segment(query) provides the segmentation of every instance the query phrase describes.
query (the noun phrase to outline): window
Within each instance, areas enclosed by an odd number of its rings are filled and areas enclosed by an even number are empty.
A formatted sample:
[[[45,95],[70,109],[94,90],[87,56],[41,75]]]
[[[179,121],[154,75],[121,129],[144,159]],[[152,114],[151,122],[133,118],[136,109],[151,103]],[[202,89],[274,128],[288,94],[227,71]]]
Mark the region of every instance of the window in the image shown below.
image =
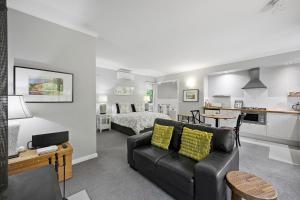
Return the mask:
[[[153,103],[154,99],[153,98],[154,93],[153,95],[153,87],[152,82],[146,82],[146,92],[145,96],[149,96],[150,97],[150,101],[147,103]]]

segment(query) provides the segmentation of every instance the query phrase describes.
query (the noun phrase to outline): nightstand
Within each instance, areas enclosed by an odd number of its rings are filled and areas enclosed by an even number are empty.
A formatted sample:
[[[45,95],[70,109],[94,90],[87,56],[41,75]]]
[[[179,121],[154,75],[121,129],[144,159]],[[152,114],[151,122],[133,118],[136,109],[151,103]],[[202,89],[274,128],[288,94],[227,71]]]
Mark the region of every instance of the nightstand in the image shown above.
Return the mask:
[[[96,122],[97,120],[97,131],[98,129],[101,133],[102,131],[102,130],[106,129],[111,130],[111,116],[108,114],[97,114],[96,118],[97,116]]]

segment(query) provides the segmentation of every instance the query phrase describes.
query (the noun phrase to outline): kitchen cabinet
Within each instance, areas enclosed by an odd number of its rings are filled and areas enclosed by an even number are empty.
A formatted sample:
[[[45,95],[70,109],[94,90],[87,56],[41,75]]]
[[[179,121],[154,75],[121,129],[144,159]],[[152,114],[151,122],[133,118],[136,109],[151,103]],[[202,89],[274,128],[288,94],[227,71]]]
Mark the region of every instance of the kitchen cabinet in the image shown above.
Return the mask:
[[[247,134],[249,134],[261,136],[267,136],[267,126],[263,125],[247,123],[243,123],[240,128],[240,134],[243,136],[247,136]]]
[[[267,136],[275,138],[284,139],[288,140],[299,141],[300,137],[299,122],[299,115],[293,114],[288,114],[272,113],[268,113],[267,116]]]

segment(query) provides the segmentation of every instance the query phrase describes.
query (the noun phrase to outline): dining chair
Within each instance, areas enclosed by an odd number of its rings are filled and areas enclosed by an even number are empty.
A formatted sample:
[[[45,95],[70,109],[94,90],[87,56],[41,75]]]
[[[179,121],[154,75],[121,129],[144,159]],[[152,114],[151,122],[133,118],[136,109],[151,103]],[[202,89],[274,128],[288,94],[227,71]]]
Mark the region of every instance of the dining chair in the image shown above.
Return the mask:
[[[237,145],[241,146],[240,139],[240,126],[242,125],[244,117],[246,116],[244,115],[246,114],[243,113],[239,114],[239,115],[237,119],[237,123],[235,129],[234,128],[236,139],[236,145],[239,144]]]
[[[203,123],[205,123],[201,121],[200,118],[200,110],[192,110],[190,111],[192,114],[192,122],[193,124],[200,123],[198,124]]]
[[[240,115],[239,113],[239,117],[238,115],[236,126],[234,128],[230,127],[220,127],[223,128],[228,128],[233,130],[235,135],[235,139],[236,145],[237,147],[241,146],[240,139],[240,128],[243,122],[243,120],[245,116],[245,115],[246,114],[242,113]]]

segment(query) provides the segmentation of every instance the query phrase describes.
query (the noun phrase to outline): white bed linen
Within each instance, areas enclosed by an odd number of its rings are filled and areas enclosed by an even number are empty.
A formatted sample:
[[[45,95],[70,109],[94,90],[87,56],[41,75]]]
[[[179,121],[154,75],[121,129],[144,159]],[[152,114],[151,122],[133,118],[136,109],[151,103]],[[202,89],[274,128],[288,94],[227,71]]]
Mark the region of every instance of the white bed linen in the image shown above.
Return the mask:
[[[139,134],[141,130],[152,127],[156,118],[170,119],[170,117],[168,115],[160,113],[154,112],[130,112],[132,113],[120,114],[113,114],[112,117],[112,122],[114,122],[116,124],[127,127],[132,128],[135,133],[138,134]]]

